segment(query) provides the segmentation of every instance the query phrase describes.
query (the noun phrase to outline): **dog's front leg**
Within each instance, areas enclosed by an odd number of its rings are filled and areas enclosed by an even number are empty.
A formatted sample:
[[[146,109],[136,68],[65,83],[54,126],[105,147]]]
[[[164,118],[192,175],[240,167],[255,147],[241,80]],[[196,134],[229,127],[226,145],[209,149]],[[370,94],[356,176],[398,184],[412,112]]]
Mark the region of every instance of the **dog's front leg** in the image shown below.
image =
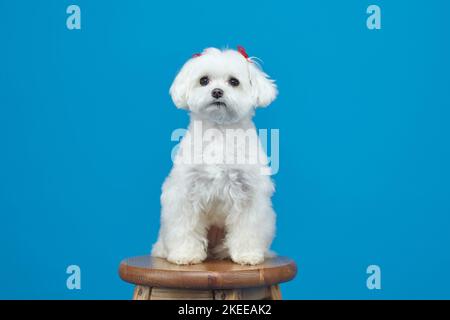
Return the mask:
[[[265,256],[269,255],[269,248],[274,236],[275,228],[275,215],[271,206],[270,200],[267,201],[263,200],[260,202],[256,202],[240,212],[235,212],[230,216],[230,220],[227,226],[226,246],[228,247],[230,256],[233,261],[240,264],[244,264],[255,265],[263,262]]]
[[[166,190],[163,194],[162,209],[162,220],[160,237],[167,251],[167,260],[180,265],[201,263],[207,256],[207,230],[204,219],[200,217],[202,213],[200,208],[195,206],[187,197],[179,194],[173,194],[171,190]]]

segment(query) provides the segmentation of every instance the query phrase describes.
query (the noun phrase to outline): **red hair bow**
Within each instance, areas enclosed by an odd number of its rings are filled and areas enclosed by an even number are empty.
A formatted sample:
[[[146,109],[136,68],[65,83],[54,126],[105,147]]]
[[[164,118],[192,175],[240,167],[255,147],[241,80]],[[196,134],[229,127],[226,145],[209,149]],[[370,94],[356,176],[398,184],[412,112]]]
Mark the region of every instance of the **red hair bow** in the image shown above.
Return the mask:
[[[240,46],[237,46],[237,50],[245,59],[249,59],[249,56],[246,51],[244,47]]]
[[[246,51],[244,47],[239,45],[237,46],[237,50],[245,59],[249,60],[249,56]],[[200,57],[203,54],[201,53],[196,53],[192,55],[192,58]]]

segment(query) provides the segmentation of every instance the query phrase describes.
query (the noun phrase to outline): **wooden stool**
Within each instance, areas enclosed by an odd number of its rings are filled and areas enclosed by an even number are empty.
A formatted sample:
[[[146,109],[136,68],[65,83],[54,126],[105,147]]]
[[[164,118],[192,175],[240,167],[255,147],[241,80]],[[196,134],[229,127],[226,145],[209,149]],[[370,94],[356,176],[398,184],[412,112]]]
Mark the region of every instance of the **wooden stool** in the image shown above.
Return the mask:
[[[229,260],[208,260],[200,264],[183,266],[173,264],[164,259],[147,256],[142,256],[127,259],[121,262],[119,270],[120,277],[125,281],[136,285],[133,297],[134,300],[221,300],[261,300],[265,299],[280,300],[281,294],[278,283],[286,282],[294,278],[297,272],[297,267],[294,261],[285,257],[279,257],[268,259],[262,264],[254,266],[244,266],[236,264]],[[222,243],[225,235],[224,230],[213,226],[208,233],[208,251]]]
[[[278,283],[289,281],[296,275],[297,269],[296,264],[290,259],[283,257],[268,259],[262,264],[254,266],[244,266],[236,264],[229,260],[208,260],[200,264],[184,266],[175,265],[164,259],[147,256],[142,256],[127,259],[121,262],[119,272],[121,278],[125,281],[136,285],[133,297],[134,300],[164,300],[168,299],[179,300],[260,300],[264,299],[277,300],[282,299]]]

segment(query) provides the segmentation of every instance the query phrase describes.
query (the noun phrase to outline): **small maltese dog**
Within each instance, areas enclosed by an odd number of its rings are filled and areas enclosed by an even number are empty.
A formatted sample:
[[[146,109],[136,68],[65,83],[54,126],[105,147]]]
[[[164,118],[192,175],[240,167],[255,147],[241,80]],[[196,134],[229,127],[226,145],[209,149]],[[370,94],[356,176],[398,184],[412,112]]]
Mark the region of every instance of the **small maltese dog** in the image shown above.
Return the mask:
[[[247,54],[241,46],[237,50],[209,48],[187,61],[176,77],[170,89],[170,94],[177,108],[186,109],[190,114],[190,123],[186,134],[179,144],[171,172],[163,184],[161,199],[161,225],[158,240],[153,246],[152,255],[180,265],[201,263],[209,256],[220,258],[231,258],[235,263],[253,265],[264,262],[264,258],[273,255],[269,249],[275,233],[275,214],[272,208],[271,198],[274,187],[269,175],[268,159],[258,138],[252,119],[256,107],[266,107],[277,97],[277,88],[273,81],[267,76]],[[214,226],[221,228],[225,233],[222,243],[211,252],[208,247],[208,230]]]

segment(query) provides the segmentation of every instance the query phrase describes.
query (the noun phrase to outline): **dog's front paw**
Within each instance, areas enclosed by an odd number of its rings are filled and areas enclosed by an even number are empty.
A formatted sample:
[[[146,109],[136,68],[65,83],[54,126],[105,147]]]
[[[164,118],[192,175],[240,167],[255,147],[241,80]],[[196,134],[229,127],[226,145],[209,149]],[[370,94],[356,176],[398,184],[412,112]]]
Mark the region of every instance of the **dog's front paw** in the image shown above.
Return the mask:
[[[256,265],[262,263],[264,260],[264,254],[259,252],[240,252],[231,255],[231,259],[236,263],[243,265]]]
[[[202,262],[206,259],[207,255],[205,251],[206,250],[200,250],[193,252],[192,250],[191,252],[185,251],[181,251],[170,252],[167,258],[168,261],[175,264],[182,265],[197,264]]]

